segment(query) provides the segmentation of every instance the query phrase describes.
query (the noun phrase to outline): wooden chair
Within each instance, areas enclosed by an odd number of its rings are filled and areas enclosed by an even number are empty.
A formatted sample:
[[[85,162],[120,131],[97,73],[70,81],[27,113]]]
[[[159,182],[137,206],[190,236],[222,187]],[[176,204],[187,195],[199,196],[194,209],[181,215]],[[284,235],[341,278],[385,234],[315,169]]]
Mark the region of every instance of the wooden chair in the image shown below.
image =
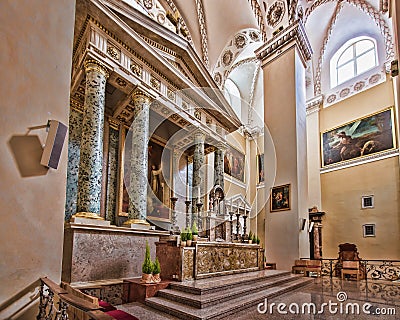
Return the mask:
[[[321,260],[305,260],[307,261],[305,271],[304,269],[305,275],[305,276],[311,272],[317,273],[317,276],[322,276],[322,272],[321,268],[322,264]]]
[[[361,275],[360,269],[360,265],[359,261],[343,261],[342,265],[341,274],[341,279],[344,279],[346,274],[350,275],[350,279],[352,275],[356,275],[357,282],[360,279]]]

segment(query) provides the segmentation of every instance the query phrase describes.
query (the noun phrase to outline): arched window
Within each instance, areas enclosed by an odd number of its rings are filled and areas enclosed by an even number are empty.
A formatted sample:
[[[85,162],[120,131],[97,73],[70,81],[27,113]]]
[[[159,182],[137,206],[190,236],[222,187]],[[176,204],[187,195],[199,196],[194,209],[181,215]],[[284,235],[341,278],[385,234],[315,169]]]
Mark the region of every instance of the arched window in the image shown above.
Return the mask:
[[[343,45],[332,57],[330,64],[331,88],[341,84],[377,66],[378,64],[376,42],[374,39],[367,37],[359,37],[350,40]]]
[[[241,97],[239,90],[237,86],[232,80],[228,78],[225,82],[224,89],[224,95],[227,100],[228,101],[238,117],[241,118],[241,101],[240,97]]]

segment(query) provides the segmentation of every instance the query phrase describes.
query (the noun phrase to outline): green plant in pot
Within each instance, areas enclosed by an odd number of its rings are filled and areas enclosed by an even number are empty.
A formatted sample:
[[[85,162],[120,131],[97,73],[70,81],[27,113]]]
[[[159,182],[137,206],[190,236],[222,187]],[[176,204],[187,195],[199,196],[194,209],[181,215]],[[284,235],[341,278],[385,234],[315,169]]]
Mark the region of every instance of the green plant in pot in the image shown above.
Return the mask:
[[[153,283],[152,282],[153,264],[151,260],[150,253],[150,249],[147,239],[146,241],[146,248],[145,257],[144,261],[142,265],[142,277],[141,282],[149,283]]]
[[[253,244],[257,244],[256,240],[256,236],[254,233],[252,237],[252,242]]]
[[[181,246],[184,246],[182,247],[186,246],[187,242],[187,236],[186,229],[183,229],[181,232],[180,236],[180,240]]]
[[[192,226],[192,233],[193,241],[197,241],[198,239],[198,231],[197,226],[195,221]]]
[[[159,283],[161,280],[160,276],[161,268],[160,263],[157,257],[153,263],[153,272],[152,270],[153,278],[153,282]]]
[[[260,242],[260,239],[257,235],[256,240],[256,242],[259,246]]]
[[[187,231],[187,246],[191,246],[192,244],[193,236],[192,231],[188,226]]]
[[[248,239],[248,243],[251,244],[252,244],[253,240],[253,234],[251,230],[249,233]]]

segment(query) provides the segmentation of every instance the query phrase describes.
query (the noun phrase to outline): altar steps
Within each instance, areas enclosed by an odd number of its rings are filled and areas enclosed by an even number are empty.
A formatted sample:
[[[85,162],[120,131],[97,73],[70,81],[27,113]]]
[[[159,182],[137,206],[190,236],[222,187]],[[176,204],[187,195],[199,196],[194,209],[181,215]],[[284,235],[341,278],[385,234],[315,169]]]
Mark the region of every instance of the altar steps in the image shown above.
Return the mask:
[[[261,302],[266,298],[271,298],[309,284],[314,280],[310,278],[297,276],[285,271],[266,270],[264,271],[211,278],[187,282],[177,283],[172,283],[168,289],[159,291],[157,296],[146,299],[146,305],[174,316],[183,319],[203,320],[214,319],[218,319],[235,313],[239,311],[256,305]]]

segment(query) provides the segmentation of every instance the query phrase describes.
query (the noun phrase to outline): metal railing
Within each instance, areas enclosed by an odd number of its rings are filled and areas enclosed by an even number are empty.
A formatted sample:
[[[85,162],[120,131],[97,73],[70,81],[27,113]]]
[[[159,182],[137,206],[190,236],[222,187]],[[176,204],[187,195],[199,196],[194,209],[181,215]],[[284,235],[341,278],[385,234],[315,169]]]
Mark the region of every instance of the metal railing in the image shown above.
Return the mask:
[[[360,264],[360,271],[362,274],[362,279],[382,280],[391,281],[400,280],[400,260],[366,260],[362,259],[364,260],[359,260]],[[342,263],[337,259],[315,259],[321,261],[321,267],[322,275],[326,276],[335,277],[340,277],[340,271],[342,268]]]

